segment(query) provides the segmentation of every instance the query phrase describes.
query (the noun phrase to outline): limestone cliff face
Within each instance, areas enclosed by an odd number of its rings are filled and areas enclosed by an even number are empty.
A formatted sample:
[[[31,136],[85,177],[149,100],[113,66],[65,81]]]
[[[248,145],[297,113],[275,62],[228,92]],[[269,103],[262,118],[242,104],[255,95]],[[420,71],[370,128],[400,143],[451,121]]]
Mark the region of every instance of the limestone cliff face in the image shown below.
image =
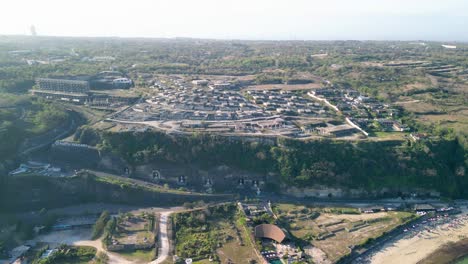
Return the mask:
[[[144,187],[130,183],[124,182],[120,183],[100,180],[93,175],[81,175],[70,178],[54,178],[42,176],[28,176],[20,177],[10,180],[6,192],[2,194],[2,197],[16,197],[13,199],[4,199],[0,200],[0,208],[6,211],[13,211],[36,210],[43,208],[53,208],[92,202],[99,202],[136,205],[157,206],[163,206],[180,205],[185,202],[202,200],[206,202],[209,201],[222,199],[226,196],[216,195],[203,195],[187,193],[176,193]]]
[[[346,190],[339,188],[330,188],[317,186],[317,187],[302,188],[294,187],[290,187],[284,186],[281,189],[283,194],[297,197],[302,198],[306,197],[325,198],[331,197],[338,198],[350,197],[350,195],[356,197],[363,196],[365,192],[357,190]]]
[[[98,162],[96,166],[99,169],[106,171],[114,172],[115,173],[120,174],[124,172],[125,168],[130,168],[131,166],[124,160],[122,158],[115,155],[111,153],[100,152],[100,156]]]
[[[387,196],[394,197],[398,196],[402,194],[406,196],[419,195],[430,197],[440,197],[440,193],[434,190],[418,188],[390,189],[392,188],[382,188],[371,191],[360,189],[334,188],[323,186],[319,186],[303,188],[296,187],[283,185],[281,189],[281,194],[288,195],[300,198],[310,197],[317,198],[369,198],[378,197],[382,198]]]

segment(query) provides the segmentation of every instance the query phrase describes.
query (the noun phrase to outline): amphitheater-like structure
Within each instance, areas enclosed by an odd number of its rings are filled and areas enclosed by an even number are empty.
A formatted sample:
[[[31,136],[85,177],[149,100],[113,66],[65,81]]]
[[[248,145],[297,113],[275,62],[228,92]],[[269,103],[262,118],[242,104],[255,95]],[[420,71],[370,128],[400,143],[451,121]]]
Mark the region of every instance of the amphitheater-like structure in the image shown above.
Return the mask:
[[[271,224],[261,224],[256,226],[254,231],[255,237],[260,238],[266,238],[271,239],[279,243],[281,243],[286,237],[286,235],[282,229],[275,225]]]

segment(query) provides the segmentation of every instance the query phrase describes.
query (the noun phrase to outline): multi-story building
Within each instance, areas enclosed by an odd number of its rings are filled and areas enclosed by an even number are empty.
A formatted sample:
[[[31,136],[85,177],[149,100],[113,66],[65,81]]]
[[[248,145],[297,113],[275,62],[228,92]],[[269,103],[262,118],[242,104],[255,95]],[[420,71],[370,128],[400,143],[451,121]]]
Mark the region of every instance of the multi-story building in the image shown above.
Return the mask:
[[[88,93],[90,89],[89,82],[87,81],[74,80],[58,79],[38,78],[36,81],[38,91],[39,90],[43,90],[56,92],[71,93],[76,93],[83,94]]]

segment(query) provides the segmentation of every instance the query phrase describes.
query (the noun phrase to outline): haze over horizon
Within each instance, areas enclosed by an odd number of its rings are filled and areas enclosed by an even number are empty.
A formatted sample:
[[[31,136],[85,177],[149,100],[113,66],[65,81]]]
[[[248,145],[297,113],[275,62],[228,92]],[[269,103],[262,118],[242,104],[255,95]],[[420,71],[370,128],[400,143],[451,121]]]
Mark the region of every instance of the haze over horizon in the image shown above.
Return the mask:
[[[260,0],[254,1],[241,0],[235,1],[206,0],[194,1],[179,0],[167,1],[136,0],[132,1],[93,1],[89,0],[75,1],[45,0],[41,1],[19,0],[15,1],[9,0],[1,5],[5,12],[0,18],[0,35],[30,35],[30,26],[35,25],[38,35],[57,36],[121,37],[177,37],[223,39],[278,40],[416,40],[439,41],[468,41],[468,1],[458,0],[415,0],[411,1],[397,0],[365,0],[349,1],[339,0],[317,1],[296,0],[290,1],[281,0],[275,1]]]

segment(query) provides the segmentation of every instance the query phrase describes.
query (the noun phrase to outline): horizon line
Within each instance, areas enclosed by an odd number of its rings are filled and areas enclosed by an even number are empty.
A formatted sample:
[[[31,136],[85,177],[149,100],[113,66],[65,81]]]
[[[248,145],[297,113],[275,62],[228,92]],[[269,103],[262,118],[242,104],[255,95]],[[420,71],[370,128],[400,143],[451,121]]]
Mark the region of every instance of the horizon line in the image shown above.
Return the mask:
[[[0,37],[18,37],[41,38],[84,38],[107,39],[134,39],[175,40],[179,39],[194,40],[219,41],[237,41],[258,42],[262,41],[269,42],[305,42],[309,41],[324,42],[345,41],[368,42],[411,42],[444,43],[455,43],[468,44],[468,40],[434,40],[414,39],[410,40],[396,39],[260,39],[238,38],[214,38],[192,37],[177,36],[173,37],[159,37],[137,36],[83,36],[61,35],[35,35],[35,36],[27,34],[1,34],[0,32]]]

